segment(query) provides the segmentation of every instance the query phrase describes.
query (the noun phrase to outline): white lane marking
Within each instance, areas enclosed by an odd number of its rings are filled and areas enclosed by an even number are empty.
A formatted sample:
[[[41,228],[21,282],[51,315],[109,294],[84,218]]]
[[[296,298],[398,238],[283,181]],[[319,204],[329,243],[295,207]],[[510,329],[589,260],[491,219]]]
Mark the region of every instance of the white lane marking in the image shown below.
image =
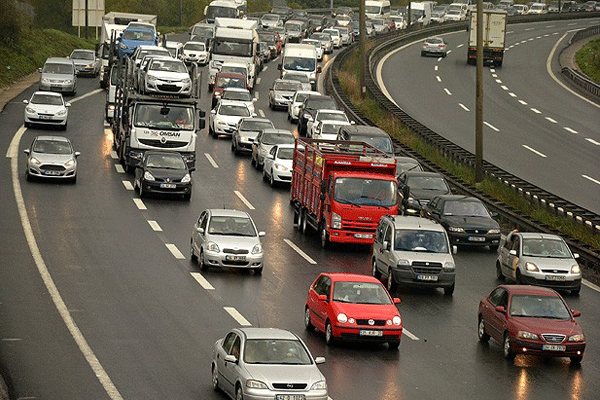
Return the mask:
[[[3,338],[2,341],[5,342],[14,342],[21,341],[24,339],[18,338]],[[19,397],[19,399],[22,399],[22,397]]]
[[[257,91],[253,94],[256,96],[254,96],[258,101],[259,99],[259,91]]]
[[[492,73],[491,76],[494,78],[498,78],[498,75],[496,73]]]
[[[261,118],[265,118],[265,114],[263,110],[261,109],[258,110],[258,114],[259,114]]]
[[[515,93],[511,92],[509,92],[509,96],[513,97],[514,98],[518,97],[517,96]]]
[[[439,57],[437,60],[437,62],[441,62],[443,58],[444,57]]]
[[[141,199],[137,198],[132,199],[139,210],[147,210],[147,208]]]
[[[254,210],[256,208],[238,191],[234,191],[234,192],[238,197],[250,210]]]
[[[22,136],[25,133],[26,129],[23,124],[17,131],[13,137],[9,146],[6,154],[6,158],[18,158],[18,151],[20,140]]]
[[[177,247],[175,244],[165,243],[165,245],[175,258],[181,260],[186,258]]]
[[[464,46],[464,44],[460,44],[456,47],[459,48],[460,48]]]
[[[518,100],[519,103],[523,105],[528,105],[528,103],[523,100]]]
[[[535,28],[526,28],[525,31],[530,31],[534,29]]]
[[[547,25],[549,26],[545,26],[545,28],[551,28],[556,26],[553,25]]]
[[[115,164],[115,168],[118,173],[124,174],[125,172],[125,171],[122,165],[120,164]]]
[[[568,23],[570,24],[566,24],[569,26],[577,25],[577,23]]]
[[[499,132],[499,129],[489,123],[484,121],[484,124],[493,130],[497,132]]]
[[[103,122],[103,126],[106,128],[110,127],[110,125],[105,119]]]
[[[314,260],[296,245],[291,241],[287,239],[284,239],[284,242],[287,244],[301,256],[312,265],[316,265],[318,263]]]
[[[532,38],[528,39],[528,41],[533,41],[534,39],[535,38]]]
[[[11,160],[11,175],[14,195],[21,222],[28,246],[39,273],[54,304],[59,314],[88,364],[111,400],[123,400],[121,395],[96,356],[85,338],[70,314],[69,310],[52,278],[39,249],[27,212],[19,180],[18,159],[17,149],[18,151],[20,141],[25,129],[19,129],[15,134],[12,140],[9,148],[9,152]]]
[[[502,84],[502,80],[498,79],[494,80],[497,82],[495,83]]]
[[[600,287],[584,279],[583,278],[582,282],[584,285],[598,292],[600,292]]]
[[[599,185],[600,185],[600,181],[589,176],[584,174],[583,176],[582,174],[582,177],[591,181]]]
[[[245,326],[252,326],[250,322],[245,319],[234,307],[224,307],[224,310],[228,313],[229,313],[232,318],[237,321],[240,325]]]
[[[214,290],[214,287],[199,273],[195,272],[191,272],[192,277],[206,290]]]
[[[146,221],[148,222],[153,231],[157,232],[161,232],[163,231],[161,227],[160,226],[157,221],[151,220]]]
[[[528,41],[524,40],[520,42],[522,44],[527,42]]]
[[[415,341],[419,341],[420,339],[416,336],[407,330],[408,329],[403,328],[403,332],[405,336],[409,337],[411,340]]]
[[[506,91],[510,90],[509,89],[507,86],[503,85],[501,85],[501,88]]]
[[[542,36],[546,37],[549,37],[551,35],[549,34],[546,34]]]
[[[464,104],[460,103],[459,102],[459,106],[465,110],[465,111],[470,112],[470,109],[465,106]]]
[[[442,82],[442,80],[440,76],[436,76],[436,80],[439,82]]]
[[[586,138],[587,141],[595,145],[600,146],[600,143],[599,142],[595,140],[590,138]]]
[[[110,153],[110,157],[115,160],[118,159],[118,156],[116,151],[114,150],[113,149]]]
[[[548,157],[544,154],[534,149],[527,145],[522,145],[523,147],[532,152],[535,154],[539,155],[541,157],[546,158]]]
[[[514,33],[514,31],[508,31],[505,33],[510,34]]]
[[[557,121],[550,117],[545,117],[545,119],[552,123],[556,124],[557,122]]]
[[[551,35],[558,35],[559,33],[560,32],[555,32]]]
[[[255,82],[257,86],[259,83],[260,85],[261,80],[261,79],[262,78],[258,77]]]
[[[78,101],[94,95],[105,91],[104,89],[98,89],[94,90],[74,99],[70,100],[70,103],[74,103]]]
[[[496,71],[495,68],[490,68],[490,72],[493,73],[497,72]]]
[[[537,110],[539,109],[534,108],[530,108],[531,110],[532,111],[537,114],[541,114],[541,111]]]
[[[434,67],[434,71],[438,71],[439,67],[440,66],[436,65]]]
[[[447,54],[450,54],[452,51],[453,50],[449,50],[448,49]]]
[[[540,39],[543,37],[541,36],[537,36],[536,39]]]
[[[579,132],[573,129],[568,127],[564,127],[564,129],[571,133],[575,134],[579,134],[577,133]]]
[[[219,168],[219,166],[218,165],[210,155],[211,154],[205,153],[204,154],[205,156],[211,165],[215,168]]]
[[[268,69],[268,65],[265,65],[263,69],[262,70],[262,71],[266,71]]]
[[[126,190],[131,191],[135,190],[131,182],[127,180],[125,180],[121,182],[123,183],[123,184],[126,189]]]
[[[453,94],[448,90],[450,89],[444,88],[444,91],[450,96]]]

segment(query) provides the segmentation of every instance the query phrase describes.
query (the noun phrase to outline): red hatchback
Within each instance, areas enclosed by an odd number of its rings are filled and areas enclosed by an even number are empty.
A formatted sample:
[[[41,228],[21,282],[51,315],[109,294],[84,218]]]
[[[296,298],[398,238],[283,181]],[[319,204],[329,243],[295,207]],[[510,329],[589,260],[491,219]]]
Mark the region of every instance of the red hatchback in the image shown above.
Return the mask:
[[[537,286],[519,285],[501,285],[494,289],[490,294],[480,301],[478,315],[478,336],[480,341],[485,342],[489,341],[490,337],[502,344],[504,356],[508,359],[513,359],[516,354],[523,354],[540,355],[544,357],[570,357],[572,363],[581,363],[586,345],[582,329],[574,319],[581,314],[569,308],[563,298],[554,290]]]
[[[322,273],[311,286],[308,293],[304,322],[307,329],[316,328],[321,331],[325,332],[325,340],[328,345],[337,340],[373,342],[387,342],[390,349],[398,349],[403,329],[401,317],[396,305],[400,303],[400,299],[391,297],[379,280],[370,276],[354,274],[328,273]]]

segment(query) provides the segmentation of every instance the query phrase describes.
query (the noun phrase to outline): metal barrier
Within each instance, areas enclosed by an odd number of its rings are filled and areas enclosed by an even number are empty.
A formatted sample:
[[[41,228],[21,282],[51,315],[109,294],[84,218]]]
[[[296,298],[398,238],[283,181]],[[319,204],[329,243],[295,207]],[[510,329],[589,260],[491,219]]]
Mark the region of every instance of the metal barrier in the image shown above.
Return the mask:
[[[592,80],[586,75],[579,71],[568,67],[563,67],[561,71],[562,74],[580,88],[594,97],[598,100],[600,100],[600,85]],[[576,42],[596,35],[600,35],[600,26],[594,26],[581,30],[577,31],[569,41],[569,46]]]

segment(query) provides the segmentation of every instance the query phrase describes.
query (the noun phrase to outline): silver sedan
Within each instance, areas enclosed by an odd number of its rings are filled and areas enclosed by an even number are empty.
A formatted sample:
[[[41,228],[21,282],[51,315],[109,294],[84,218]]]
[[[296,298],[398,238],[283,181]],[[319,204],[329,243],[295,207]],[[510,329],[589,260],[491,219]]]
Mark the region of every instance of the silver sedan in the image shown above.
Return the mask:
[[[23,151],[27,154],[26,169],[26,177],[28,181],[34,178],[46,178],[65,179],[75,183],[77,175],[77,158],[81,153],[75,152],[69,139],[61,136],[37,136],[33,141],[30,147]]]
[[[326,381],[317,365],[326,362],[323,357],[313,358],[305,344],[296,334],[285,330],[272,328],[238,328],[230,331],[226,336],[215,343],[211,365],[212,384],[215,391],[223,390],[231,399],[262,400],[286,399],[327,400],[328,396]]]

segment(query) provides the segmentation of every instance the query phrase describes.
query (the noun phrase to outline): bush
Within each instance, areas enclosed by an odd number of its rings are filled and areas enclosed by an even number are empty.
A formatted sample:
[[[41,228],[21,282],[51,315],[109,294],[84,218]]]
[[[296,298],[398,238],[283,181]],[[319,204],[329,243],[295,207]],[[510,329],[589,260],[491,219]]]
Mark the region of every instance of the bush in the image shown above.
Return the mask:
[[[0,39],[2,42],[0,45],[13,46],[18,42],[21,32],[20,15],[17,11],[14,0],[2,0],[0,3],[0,14],[3,18],[0,18]]]

